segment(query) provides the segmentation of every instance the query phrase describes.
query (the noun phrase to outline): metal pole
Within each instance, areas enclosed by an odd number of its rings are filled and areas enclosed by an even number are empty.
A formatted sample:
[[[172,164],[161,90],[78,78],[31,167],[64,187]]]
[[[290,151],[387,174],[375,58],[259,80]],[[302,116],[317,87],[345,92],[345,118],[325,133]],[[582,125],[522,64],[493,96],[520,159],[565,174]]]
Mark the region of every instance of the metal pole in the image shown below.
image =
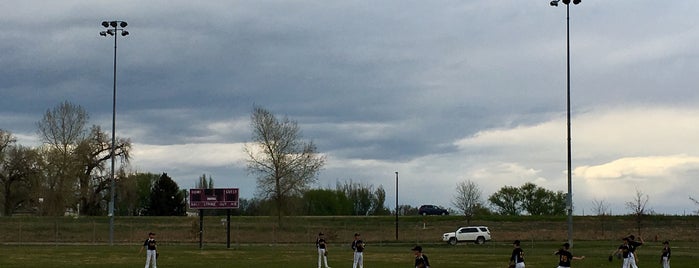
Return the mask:
[[[109,215],[109,237],[110,245],[113,245],[114,233],[114,214],[115,192],[115,135],[116,103],[116,80],[117,52],[117,27],[115,24],[114,29],[114,47],[113,70],[113,105],[112,128],[111,147],[110,158],[111,162],[110,183],[110,192]]]
[[[227,234],[227,248],[230,248],[230,227],[231,209],[227,209],[227,220],[226,224],[227,224],[226,230]]]
[[[200,216],[199,227],[199,248],[202,249],[203,249],[203,233],[204,215],[204,211],[205,210],[201,209],[199,211]]]
[[[568,193],[567,197],[568,231],[568,243],[572,246],[573,242],[572,233],[572,214],[573,210],[572,195],[572,172],[571,149],[571,117],[570,84],[570,78],[571,74],[570,69],[570,15],[569,17],[570,4],[566,4],[567,48],[567,168],[568,170],[567,175]]]
[[[398,173],[397,171],[395,172],[396,176],[396,200],[395,219],[395,239],[398,240],[398,212],[399,214],[398,207]]]

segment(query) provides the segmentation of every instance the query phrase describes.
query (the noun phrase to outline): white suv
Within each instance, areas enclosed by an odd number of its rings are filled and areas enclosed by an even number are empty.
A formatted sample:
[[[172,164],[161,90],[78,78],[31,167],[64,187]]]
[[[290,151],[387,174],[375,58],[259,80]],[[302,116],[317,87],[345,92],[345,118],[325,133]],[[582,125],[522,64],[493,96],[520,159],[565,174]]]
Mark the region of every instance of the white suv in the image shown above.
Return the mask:
[[[482,226],[471,226],[467,227],[462,227],[458,228],[455,232],[444,233],[441,239],[451,245],[455,245],[459,242],[470,241],[474,242],[477,244],[482,244],[486,242],[491,240],[491,236],[488,227]]]

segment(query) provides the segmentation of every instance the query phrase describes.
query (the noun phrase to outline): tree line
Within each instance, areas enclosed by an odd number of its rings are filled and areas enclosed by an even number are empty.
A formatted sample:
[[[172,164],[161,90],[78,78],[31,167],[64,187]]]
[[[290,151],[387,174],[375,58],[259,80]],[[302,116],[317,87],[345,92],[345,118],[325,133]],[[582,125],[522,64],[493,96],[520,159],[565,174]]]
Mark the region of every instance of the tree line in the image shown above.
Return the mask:
[[[120,167],[115,171],[116,189],[115,214],[120,215],[185,215],[187,194],[165,173],[159,174],[132,172],[128,170],[132,145],[129,139],[117,137],[112,155],[109,136],[97,125],[88,126],[89,116],[82,107],[66,101],[47,111],[37,123],[37,131],[42,144],[33,148],[17,144],[17,139],[11,132],[0,129],[0,215],[8,216],[18,213],[55,216],[64,215],[67,211],[81,215],[106,215],[111,188],[109,163],[113,157]],[[325,158],[312,142],[303,141],[298,123],[286,117],[280,119],[261,107],[254,107],[251,117],[252,142],[246,144],[244,151],[248,155],[247,170],[257,176],[257,192],[254,198],[240,200],[240,209],[235,213],[245,215],[277,215],[280,223],[282,215],[387,215],[393,213],[404,215],[417,214],[417,208],[403,204],[393,211],[384,206],[386,194],[382,186],[376,187],[351,181],[338,182],[335,189],[314,189],[310,187],[317,179],[317,173],[325,165]],[[529,182],[518,187],[506,185],[483,201],[481,188],[470,180],[457,184],[452,205],[469,220],[476,215],[492,214],[511,215],[566,215],[566,194],[548,190]],[[195,188],[213,188],[213,180],[202,175]],[[645,214],[645,205],[638,194],[634,214]],[[601,208],[605,202],[599,202]]]

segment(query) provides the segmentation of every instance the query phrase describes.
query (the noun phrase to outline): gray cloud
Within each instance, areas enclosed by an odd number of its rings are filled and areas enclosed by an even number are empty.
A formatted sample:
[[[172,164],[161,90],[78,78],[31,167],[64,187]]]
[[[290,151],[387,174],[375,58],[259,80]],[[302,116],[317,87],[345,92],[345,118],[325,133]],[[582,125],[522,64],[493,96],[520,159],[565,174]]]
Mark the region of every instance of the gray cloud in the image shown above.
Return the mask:
[[[249,141],[248,116],[254,104],[299,122],[306,138],[312,139],[330,160],[317,185],[333,187],[337,179],[354,178],[389,185],[394,171],[399,170],[405,181],[406,203],[436,202],[446,206],[454,184],[461,179],[475,179],[490,193],[507,183],[518,185],[530,181],[563,190],[560,178],[565,177],[565,70],[565,9],[549,7],[547,2],[514,4],[507,1],[438,1],[331,2],[310,0],[289,2],[271,1],[234,2],[210,1],[195,4],[183,1],[122,1],[116,4],[81,1],[0,3],[0,65],[0,127],[19,135],[22,141],[34,142],[35,124],[46,110],[66,99],[87,109],[93,122],[108,129],[111,124],[113,39],[99,37],[101,20],[120,19],[128,21],[130,36],[118,39],[118,92],[117,133],[135,142],[134,168],[144,171],[167,172],[186,187],[202,173],[210,173],[228,186],[254,187],[254,178],[248,177],[234,145]],[[575,167],[591,167],[635,157],[686,155],[693,158],[693,151],[683,147],[698,135],[677,138],[657,132],[658,123],[669,133],[696,133],[672,122],[693,122],[697,100],[694,78],[697,67],[695,12],[699,3],[687,1],[668,4],[649,0],[636,3],[587,1],[571,8],[571,76]],[[230,163],[179,156],[190,150],[213,151],[223,158],[222,148],[231,154]],[[674,204],[661,211],[678,212],[684,203],[669,196],[680,189],[656,193]],[[593,198],[594,185],[580,187],[580,205]],[[665,174],[688,180],[690,169]],[[429,192],[419,192],[423,183],[434,183]],[[691,116],[684,119],[676,108]]]

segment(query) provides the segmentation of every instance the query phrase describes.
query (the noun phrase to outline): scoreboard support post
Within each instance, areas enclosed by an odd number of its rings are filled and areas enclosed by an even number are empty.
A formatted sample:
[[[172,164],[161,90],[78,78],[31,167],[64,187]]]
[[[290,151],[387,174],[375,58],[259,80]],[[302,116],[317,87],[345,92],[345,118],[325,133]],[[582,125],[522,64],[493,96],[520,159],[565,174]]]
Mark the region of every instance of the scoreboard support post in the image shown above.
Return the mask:
[[[189,205],[190,209],[199,209],[200,222],[199,225],[200,228],[199,233],[199,245],[200,249],[203,249],[203,235],[204,213],[204,209],[227,209],[226,231],[227,237],[226,242],[227,248],[230,248],[230,223],[231,209],[237,209],[239,206],[239,188],[216,188],[214,189],[190,189],[189,194]]]
[[[227,232],[227,248],[230,249],[230,223],[231,213],[231,209],[227,209],[227,228],[226,226]]]
[[[201,209],[199,211],[200,220],[199,227],[200,227],[199,234],[199,248],[202,249],[203,249],[203,233],[204,215],[204,211],[205,210]]]

